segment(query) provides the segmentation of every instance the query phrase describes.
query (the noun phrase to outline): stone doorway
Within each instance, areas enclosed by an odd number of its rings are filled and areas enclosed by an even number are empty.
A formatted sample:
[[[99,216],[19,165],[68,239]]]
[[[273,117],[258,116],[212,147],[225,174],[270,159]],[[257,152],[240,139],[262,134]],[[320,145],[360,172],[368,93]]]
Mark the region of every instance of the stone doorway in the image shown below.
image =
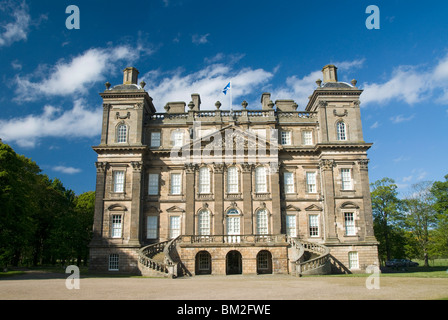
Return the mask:
[[[269,251],[265,250],[261,250],[257,255],[257,274],[272,274],[272,255]]]
[[[226,273],[227,275],[238,274],[242,274],[242,257],[240,252],[234,250],[229,252],[228,252],[226,256]]]
[[[212,269],[211,264],[211,256],[209,252],[205,251],[201,251],[197,253],[195,261],[195,274],[198,275],[211,274]]]

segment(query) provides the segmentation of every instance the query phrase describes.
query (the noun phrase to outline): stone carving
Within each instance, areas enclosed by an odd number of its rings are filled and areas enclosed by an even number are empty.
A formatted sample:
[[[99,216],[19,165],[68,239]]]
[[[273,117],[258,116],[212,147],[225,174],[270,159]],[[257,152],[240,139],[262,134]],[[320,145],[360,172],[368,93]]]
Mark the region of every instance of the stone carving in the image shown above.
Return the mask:
[[[119,112],[116,112],[116,119],[130,119],[130,114],[131,116],[130,112],[126,112],[128,113],[124,116],[121,116]]]
[[[224,171],[224,164],[222,163],[213,163],[214,171],[217,173],[223,173]]]
[[[348,116],[348,112],[346,108],[343,113],[338,113],[336,109],[334,109],[333,112],[334,115],[338,117],[341,117]]]
[[[369,160],[367,159],[363,159],[358,161],[358,165],[359,165],[361,170],[368,170],[368,166]]]
[[[108,162],[95,162],[96,170],[97,168],[97,173],[103,173],[107,170],[108,166]]]
[[[139,161],[131,161],[131,166],[132,166],[134,171],[137,172],[141,172],[143,164],[143,162]]]
[[[334,160],[326,159],[324,159],[320,161],[319,166],[321,168],[324,170],[332,170],[334,166],[335,165]]]
[[[197,165],[192,163],[187,163],[184,166],[187,174],[188,173],[194,173],[197,167]]]

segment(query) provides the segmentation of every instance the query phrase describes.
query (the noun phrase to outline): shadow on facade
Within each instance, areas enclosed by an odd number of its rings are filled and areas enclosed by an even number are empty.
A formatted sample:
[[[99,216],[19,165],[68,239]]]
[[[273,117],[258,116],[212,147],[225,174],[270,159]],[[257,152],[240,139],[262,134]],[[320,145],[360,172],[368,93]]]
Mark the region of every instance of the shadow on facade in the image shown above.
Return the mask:
[[[331,272],[333,274],[352,274],[352,273],[348,268],[332,255],[330,253]]]

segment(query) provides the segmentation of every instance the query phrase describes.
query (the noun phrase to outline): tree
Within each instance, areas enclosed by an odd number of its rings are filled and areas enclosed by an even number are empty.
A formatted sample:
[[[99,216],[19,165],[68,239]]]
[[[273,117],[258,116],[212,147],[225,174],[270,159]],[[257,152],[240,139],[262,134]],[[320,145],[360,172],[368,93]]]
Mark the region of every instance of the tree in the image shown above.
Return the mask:
[[[437,217],[438,222],[436,227],[433,232],[433,239],[434,245],[433,249],[435,255],[446,256],[448,255],[448,175],[445,175],[445,181],[437,181],[432,185],[431,192],[435,198],[434,207]]]
[[[406,229],[410,231],[410,235],[414,238],[416,247],[413,253],[417,253],[420,257],[423,256],[425,267],[429,266],[428,259],[429,259],[428,254],[431,246],[430,235],[431,230],[437,225],[436,212],[434,209],[435,198],[431,192],[432,182],[426,181],[413,185],[411,188],[411,193],[403,200],[404,208],[406,213],[404,222]],[[412,241],[408,241],[408,246],[412,245]]]
[[[402,206],[402,202],[398,197],[397,186],[394,180],[386,177],[371,184],[372,209],[374,221],[374,230],[376,238],[379,240],[379,254],[382,259],[390,260],[392,255],[397,256],[404,254],[403,248],[404,238],[404,233],[400,226],[402,219],[402,214],[401,210]]]

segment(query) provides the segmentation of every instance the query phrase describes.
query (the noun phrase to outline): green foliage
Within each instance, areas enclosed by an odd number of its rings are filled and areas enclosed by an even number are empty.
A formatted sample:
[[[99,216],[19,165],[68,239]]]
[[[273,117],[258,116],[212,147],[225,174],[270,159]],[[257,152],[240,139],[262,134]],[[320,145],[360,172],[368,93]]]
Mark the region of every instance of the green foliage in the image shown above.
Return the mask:
[[[74,192],[65,188],[59,179],[50,180],[47,176],[42,174],[36,163],[21,155],[17,155],[10,146],[0,142],[0,266],[14,265],[12,266],[24,265],[53,264],[57,261],[77,260],[79,265],[81,260],[86,261],[88,256],[87,246],[91,236],[91,227],[93,223],[94,193],[89,191],[76,197]]]

